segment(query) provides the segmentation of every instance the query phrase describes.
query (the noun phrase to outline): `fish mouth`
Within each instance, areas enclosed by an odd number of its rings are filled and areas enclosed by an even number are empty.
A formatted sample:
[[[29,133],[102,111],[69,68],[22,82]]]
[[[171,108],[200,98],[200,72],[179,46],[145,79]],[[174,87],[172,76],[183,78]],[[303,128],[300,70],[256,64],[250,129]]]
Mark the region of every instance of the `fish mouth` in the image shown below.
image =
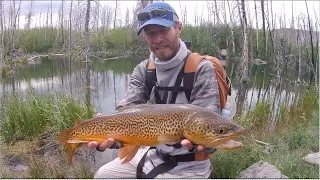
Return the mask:
[[[243,145],[241,142],[240,142],[233,140],[233,139],[239,135],[244,133],[245,129],[244,128],[239,131],[231,135],[226,135],[219,138],[218,138],[210,143],[211,144],[217,149],[228,150],[238,149],[244,146]]]
[[[239,142],[231,139],[229,140],[228,140],[216,146],[216,149],[229,150],[238,149],[244,146],[243,145],[241,142]]]

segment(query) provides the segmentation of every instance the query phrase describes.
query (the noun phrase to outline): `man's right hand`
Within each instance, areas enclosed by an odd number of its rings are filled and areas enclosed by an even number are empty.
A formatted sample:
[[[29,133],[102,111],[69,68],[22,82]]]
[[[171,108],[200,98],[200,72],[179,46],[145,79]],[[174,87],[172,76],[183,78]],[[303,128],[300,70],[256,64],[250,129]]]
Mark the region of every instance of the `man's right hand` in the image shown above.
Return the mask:
[[[115,143],[116,141],[112,138],[110,138],[106,140],[99,144],[98,142],[94,141],[89,142],[87,146],[89,147],[87,148],[93,149],[97,149],[99,151],[104,151],[108,148],[112,148],[111,147],[116,144]]]

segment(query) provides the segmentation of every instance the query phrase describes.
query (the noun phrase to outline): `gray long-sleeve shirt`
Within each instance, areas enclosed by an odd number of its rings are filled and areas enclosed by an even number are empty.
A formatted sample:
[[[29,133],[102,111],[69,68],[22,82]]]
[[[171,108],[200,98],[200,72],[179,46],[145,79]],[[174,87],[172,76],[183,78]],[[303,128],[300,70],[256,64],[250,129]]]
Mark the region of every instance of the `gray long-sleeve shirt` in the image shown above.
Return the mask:
[[[175,103],[187,104],[188,103],[210,109],[214,112],[220,113],[220,103],[218,85],[214,68],[211,62],[207,60],[202,60],[198,65],[196,69],[193,88],[191,92],[190,101],[187,100],[184,92],[179,92]],[[144,60],[133,69],[126,98],[120,102],[117,108],[124,106],[147,103],[155,103],[154,88],[149,97],[146,81],[147,64],[149,60]],[[152,52],[149,59],[155,64],[158,85],[164,87],[174,86],[178,74],[183,66],[185,58],[190,51],[186,48],[185,44],[180,39],[180,48],[175,57],[168,61],[159,61]],[[201,173],[211,171],[210,160],[201,161],[179,162],[177,167],[169,171],[172,173],[191,172]],[[173,155],[187,154],[191,152],[183,148],[177,148],[163,144],[159,144],[156,148],[163,153]],[[145,165],[146,171],[150,171],[154,167],[164,162],[159,158],[158,159],[154,149],[151,149],[148,154]],[[159,92],[160,96],[163,97],[163,92]],[[172,96],[168,93],[168,97]],[[183,85],[182,81],[181,85]]]

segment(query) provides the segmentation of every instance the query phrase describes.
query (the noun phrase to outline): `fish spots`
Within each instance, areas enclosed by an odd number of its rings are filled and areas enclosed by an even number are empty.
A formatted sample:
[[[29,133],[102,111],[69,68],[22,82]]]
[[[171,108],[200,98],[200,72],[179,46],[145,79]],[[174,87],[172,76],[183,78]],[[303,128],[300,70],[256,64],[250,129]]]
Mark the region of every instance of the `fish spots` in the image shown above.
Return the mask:
[[[182,135],[186,135],[191,138],[214,141],[213,140],[217,138],[219,131],[217,129],[217,122],[222,122],[223,119],[218,115],[197,107],[189,105],[167,105],[163,106],[159,105],[151,105],[146,108],[141,107],[138,111],[127,111],[90,119],[75,126],[72,132],[72,137],[81,137],[85,136],[96,137],[122,137],[134,139],[141,139],[156,140],[161,135],[165,134],[167,135],[181,137]]]

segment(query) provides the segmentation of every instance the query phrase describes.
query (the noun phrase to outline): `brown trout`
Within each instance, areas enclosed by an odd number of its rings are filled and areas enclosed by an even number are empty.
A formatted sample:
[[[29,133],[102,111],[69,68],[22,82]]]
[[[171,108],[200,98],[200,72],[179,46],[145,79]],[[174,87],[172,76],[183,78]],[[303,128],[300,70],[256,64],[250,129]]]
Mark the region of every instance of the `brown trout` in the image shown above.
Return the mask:
[[[58,135],[58,140],[65,146],[67,153],[69,163],[71,164],[74,151],[80,143],[86,143],[90,141],[97,141],[99,144],[109,138],[113,138],[117,141],[121,142],[124,146],[119,149],[119,158],[122,159],[124,158],[123,163],[130,161],[135,155],[140,146],[155,146],[162,143],[167,144],[173,144],[181,142],[183,139],[187,139],[196,144],[200,144],[206,147],[211,148],[230,150],[242,147],[242,143],[232,140],[234,138],[243,133],[245,129],[239,125],[228,119],[222,117],[222,116],[207,109],[188,104],[154,104],[152,105],[137,105],[128,107],[124,107],[121,111],[113,114],[105,115],[81,121],[75,121],[74,127],[70,129],[66,129]]]

